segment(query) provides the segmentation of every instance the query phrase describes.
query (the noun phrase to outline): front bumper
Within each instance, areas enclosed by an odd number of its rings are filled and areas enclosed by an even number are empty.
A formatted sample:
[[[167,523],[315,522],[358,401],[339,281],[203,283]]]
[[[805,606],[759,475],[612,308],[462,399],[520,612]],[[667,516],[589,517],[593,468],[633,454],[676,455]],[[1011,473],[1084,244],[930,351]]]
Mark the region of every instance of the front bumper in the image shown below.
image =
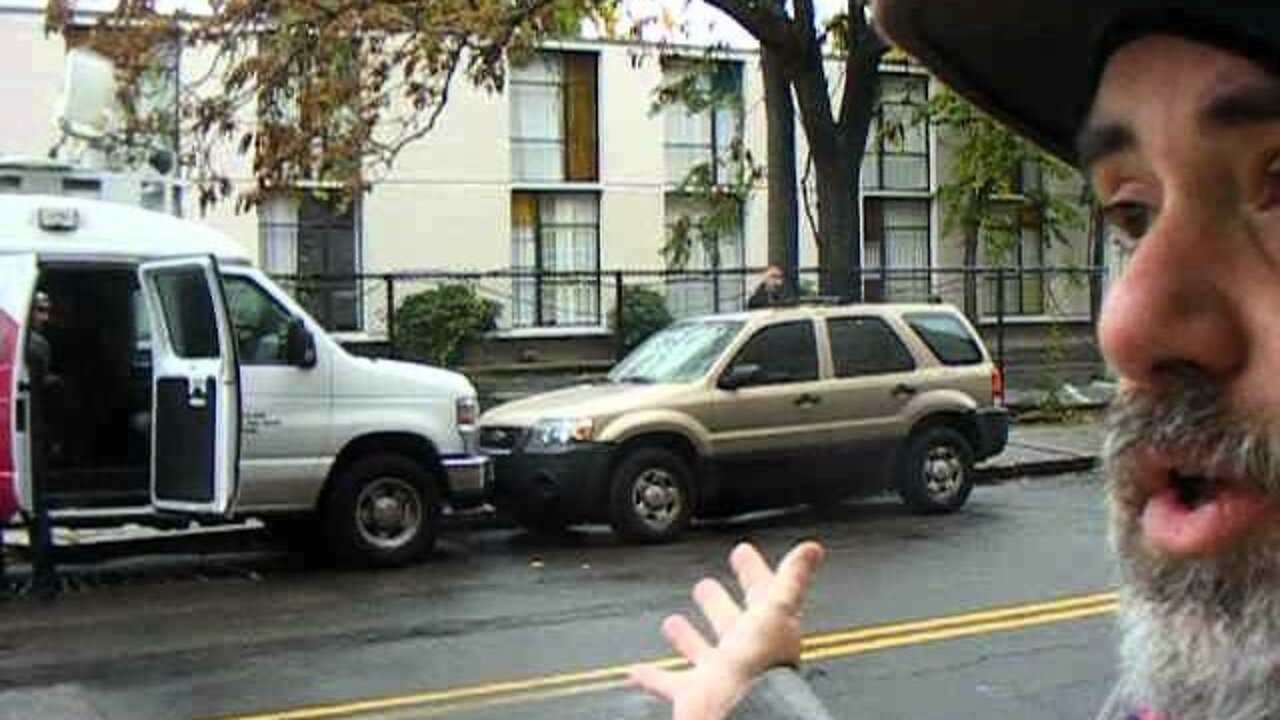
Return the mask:
[[[494,503],[499,509],[508,508],[572,522],[596,519],[604,505],[604,497],[608,487],[608,471],[614,445],[603,443],[582,443],[562,452],[544,454],[516,452],[494,456]]]
[[[492,463],[488,457],[472,455],[446,456],[442,462],[445,472],[449,498],[451,504],[464,506],[475,505],[487,500],[492,495],[494,475]]]
[[[975,411],[975,424],[978,443],[975,452],[975,462],[997,455],[1005,449],[1008,441],[1010,420],[1008,411],[1004,408],[997,407],[979,409]]]

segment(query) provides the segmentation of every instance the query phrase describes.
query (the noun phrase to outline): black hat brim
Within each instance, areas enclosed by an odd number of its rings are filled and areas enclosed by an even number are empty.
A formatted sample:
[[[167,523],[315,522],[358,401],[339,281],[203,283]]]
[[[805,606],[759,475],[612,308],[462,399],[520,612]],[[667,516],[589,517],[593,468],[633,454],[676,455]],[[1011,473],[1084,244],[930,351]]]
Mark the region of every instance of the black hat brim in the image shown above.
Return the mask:
[[[1280,58],[1280,4],[1244,2],[1126,0],[875,0],[875,22],[888,39],[924,64],[941,80],[985,110],[1070,163],[1075,159],[1075,135],[1089,112],[1098,68],[1119,28],[1165,30],[1205,38],[1271,64]]]

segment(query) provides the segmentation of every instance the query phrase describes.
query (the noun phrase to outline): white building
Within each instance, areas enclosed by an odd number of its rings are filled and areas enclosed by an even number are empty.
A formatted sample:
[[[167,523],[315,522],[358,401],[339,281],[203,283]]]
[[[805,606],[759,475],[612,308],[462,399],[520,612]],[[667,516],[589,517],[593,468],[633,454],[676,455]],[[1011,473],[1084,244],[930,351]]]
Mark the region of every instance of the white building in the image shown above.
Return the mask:
[[[757,56],[750,52],[726,53],[720,59],[741,89],[741,108],[691,113],[680,104],[652,110],[664,70],[654,49],[629,44],[586,42],[548,45],[531,63],[513,69],[506,92],[495,96],[458,84],[434,132],[404,150],[391,174],[351,207],[339,211],[309,193],[269,201],[251,214],[235,214],[231,202],[214,208],[204,219],[240,239],[270,273],[367,276],[330,284],[305,299],[333,329],[377,337],[384,333],[388,295],[400,299],[429,282],[400,279],[391,290],[372,274],[429,272],[530,271],[523,277],[491,277],[478,281],[483,292],[502,303],[501,332],[517,335],[604,333],[614,298],[614,271],[663,268],[661,249],[670,223],[698,209],[675,189],[690,166],[722,154],[739,137],[759,163],[766,157],[763,94]],[[961,265],[960,242],[942,237],[943,220],[936,198],[939,173],[946,173],[945,145],[927,128],[909,123],[902,139],[872,141],[863,170],[863,268],[935,268]],[[6,131],[0,135],[0,154],[43,154],[58,140],[52,117],[60,86],[65,44],[61,36],[43,34],[41,15],[28,9],[0,9],[0,50],[14,60],[1,82],[8,104]],[[719,280],[627,277],[662,290],[676,314],[739,308],[757,278],[740,274]],[[1048,314],[1088,317],[1087,293],[1028,274],[1006,283],[1005,312],[1034,320]],[[742,207],[740,229],[720,239],[720,267],[762,267],[766,260],[766,189],[761,182]],[[909,117],[911,104],[928,96],[931,78],[908,65],[885,65],[881,113],[900,120]],[[959,275],[923,274],[913,279],[867,280],[868,294],[921,299],[934,294],[959,302]],[[1086,243],[1051,244],[1037,233],[1027,233],[1010,255],[1019,266],[1087,264]],[[801,220],[801,261],[806,268],[817,264],[811,232]],[[237,186],[249,187],[246,157],[231,162]],[[531,271],[583,273],[567,280],[536,278]],[[983,288],[983,309],[993,310],[991,288]],[[198,62],[183,61],[182,73],[198,72]],[[804,175],[804,137],[800,138],[799,174]],[[706,258],[696,252],[691,267],[705,267]]]

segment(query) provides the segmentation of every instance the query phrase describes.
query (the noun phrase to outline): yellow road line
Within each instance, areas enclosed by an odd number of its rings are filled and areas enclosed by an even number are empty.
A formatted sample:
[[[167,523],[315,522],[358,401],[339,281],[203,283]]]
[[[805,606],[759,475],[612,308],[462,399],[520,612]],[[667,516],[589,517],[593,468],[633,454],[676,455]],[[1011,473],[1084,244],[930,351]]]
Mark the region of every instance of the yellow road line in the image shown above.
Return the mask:
[[[1106,592],[1035,603],[991,609],[942,617],[830,632],[809,636],[804,641],[804,647],[809,648],[909,633],[919,633],[959,626],[966,626],[981,623],[1009,620],[1046,613],[1105,605],[1114,605],[1118,596],[1113,592]]]
[[[668,657],[656,661],[608,666],[590,670],[362,700],[229,717],[223,720],[317,720],[380,712],[384,713],[415,707],[419,709],[417,716],[440,715],[459,710],[606,690],[622,686],[632,668],[642,664],[671,669],[687,665],[681,657]],[[940,617],[815,634],[804,639],[802,659],[809,661],[847,656],[878,650],[1083,618],[1112,612],[1116,606],[1116,593],[1107,592]]]
[[[829,646],[803,652],[802,659],[808,661],[847,656],[907,645],[920,644],[973,635],[1023,628],[1112,613],[1116,608],[1116,602],[1031,616],[1009,620],[984,622],[972,625],[948,628],[915,634],[883,638],[874,640]]]

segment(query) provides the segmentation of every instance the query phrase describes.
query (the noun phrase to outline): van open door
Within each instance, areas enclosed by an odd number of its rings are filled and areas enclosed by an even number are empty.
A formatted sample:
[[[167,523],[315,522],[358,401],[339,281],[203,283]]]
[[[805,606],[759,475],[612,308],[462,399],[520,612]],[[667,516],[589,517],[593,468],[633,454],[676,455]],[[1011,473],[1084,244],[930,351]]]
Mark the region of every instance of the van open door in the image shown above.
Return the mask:
[[[152,379],[151,500],[156,509],[190,513],[227,515],[233,504],[238,476],[240,409],[239,378],[234,339],[217,264],[213,257],[148,262],[139,267],[139,276],[152,325]]]
[[[26,387],[24,346],[25,336],[23,329],[27,323],[38,274],[35,254],[0,255],[0,367],[0,523],[6,520],[19,508],[31,509],[28,428],[29,395]]]

